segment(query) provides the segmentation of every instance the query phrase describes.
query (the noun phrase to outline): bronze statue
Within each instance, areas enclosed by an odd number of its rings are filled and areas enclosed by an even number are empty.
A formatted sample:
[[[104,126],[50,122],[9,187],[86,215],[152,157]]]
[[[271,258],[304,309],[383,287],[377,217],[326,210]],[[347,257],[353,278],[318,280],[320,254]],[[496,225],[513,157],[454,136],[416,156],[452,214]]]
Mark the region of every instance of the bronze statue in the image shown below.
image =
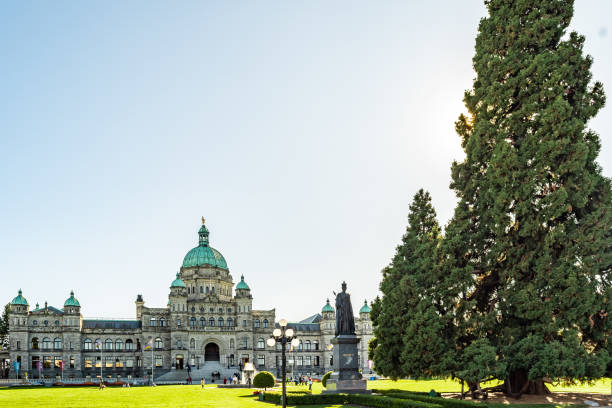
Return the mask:
[[[346,282],[342,282],[342,292],[337,294],[334,292],[336,296],[336,324],[335,335],[355,335],[355,327],[353,311],[351,303],[350,296],[346,291],[347,286]]]

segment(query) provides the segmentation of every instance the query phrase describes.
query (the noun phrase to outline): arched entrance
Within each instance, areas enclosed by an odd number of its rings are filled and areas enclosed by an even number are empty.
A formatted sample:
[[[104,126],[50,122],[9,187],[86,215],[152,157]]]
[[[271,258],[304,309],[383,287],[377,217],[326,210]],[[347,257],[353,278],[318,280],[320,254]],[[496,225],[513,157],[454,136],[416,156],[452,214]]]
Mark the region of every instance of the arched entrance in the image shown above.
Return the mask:
[[[218,363],[220,360],[220,352],[219,347],[217,344],[213,343],[208,343],[205,347],[205,362],[217,361]]]

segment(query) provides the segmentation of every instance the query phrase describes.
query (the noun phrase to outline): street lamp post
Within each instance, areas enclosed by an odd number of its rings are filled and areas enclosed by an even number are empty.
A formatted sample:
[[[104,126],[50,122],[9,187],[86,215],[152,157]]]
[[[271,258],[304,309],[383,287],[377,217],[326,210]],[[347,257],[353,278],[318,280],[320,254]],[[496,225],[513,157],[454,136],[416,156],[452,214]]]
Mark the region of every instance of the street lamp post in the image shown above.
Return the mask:
[[[288,323],[286,319],[280,319],[279,324],[280,328],[275,328],[271,337],[267,341],[268,346],[274,347],[277,342],[282,345],[282,407],[286,408],[286,346],[289,342],[294,347],[298,347],[299,341],[295,335],[294,330],[286,327]]]

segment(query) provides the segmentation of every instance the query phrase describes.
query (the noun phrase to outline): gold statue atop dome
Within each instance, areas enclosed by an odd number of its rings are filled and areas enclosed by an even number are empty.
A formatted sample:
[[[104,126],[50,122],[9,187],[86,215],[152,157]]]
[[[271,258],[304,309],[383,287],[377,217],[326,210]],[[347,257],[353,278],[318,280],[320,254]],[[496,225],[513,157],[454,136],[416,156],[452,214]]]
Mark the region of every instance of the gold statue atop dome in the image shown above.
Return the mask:
[[[205,218],[203,216],[201,217],[202,225],[205,225]]]

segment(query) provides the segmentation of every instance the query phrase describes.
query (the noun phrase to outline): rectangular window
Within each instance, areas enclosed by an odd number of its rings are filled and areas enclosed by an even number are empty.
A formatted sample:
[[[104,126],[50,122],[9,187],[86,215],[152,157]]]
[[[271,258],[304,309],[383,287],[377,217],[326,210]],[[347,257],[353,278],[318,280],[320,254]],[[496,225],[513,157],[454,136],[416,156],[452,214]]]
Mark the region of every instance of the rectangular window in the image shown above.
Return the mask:
[[[125,364],[126,368],[133,368],[134,364],[133,360],[131,359],[127,359]]]
[[[159,355],[158,355],[156,356],[155,357],[155,367],[162,367],[163,363],[163,356]]]
[[[264,366],[265,364],[265,357],[263,355],[259,355],[257,359],[257,362],[258,366]]]
[[[91,368],[92,366],[92,360],[85,360],[85,368]]]
[[[20,350],[20,341],[17,341],[16,344],[16,349],[19,350]]]
[[[120,368],[124,367],[123,366],[123,365],[122,361],[118,358],[116,358],[115,361],[115,367]]]
[[[138,368],[142,367],[142,361],[140,357],[137,357],[137,366]]]
[[[43,359],[43,367],[46,368],[50,368],[52,367],[52,363],[51,356],[44,356]]]
[[[113,367],[114,359],[111,357],[106,357],[105,362],[105,367],[107,368],[111,368]]]
[[[60,368],[61,357],[56,356],[55,358],[54,356],[54,364],[55,368]]]
[[[287,364],[289,365],[293,365],[294,363],[294,357],[291,355],[290,354],[287,358]]]
[[[180,327],[181,325],[181,320],[179,319],[177,319],[177,327]]]
[[[315,366],[319,366],[319,356],[314,356],[314,360],[312,361],[314,361],[313,365]]]
[[[100,368],[101,366],[101,358],[98,356],[97,355],[96,360],[95,367]]]
[[[31,369],[33,370],[37,370],[38,368],[38,362],[40,361],[40,357],[38,356],[32,356],[31,359]]]
[[[73,369],[74,367],[75,369],[75,360],[73,356],[70,356],[70,363],[69,368]]]
[[[245,327],[247,326],[247,321],[245,320],[243,320],[242,326]]]
[[[74,350],[73,343],[71,342],[69,342],[69,350]]]
[[[307,366],[311,366],[311,356],[309,355],[307,356],[305,356],[305,365]]]
[[[303,357],[301,356],[297,356],[297,364],[295,365],[300,366],[304,365],[303,364]]]

